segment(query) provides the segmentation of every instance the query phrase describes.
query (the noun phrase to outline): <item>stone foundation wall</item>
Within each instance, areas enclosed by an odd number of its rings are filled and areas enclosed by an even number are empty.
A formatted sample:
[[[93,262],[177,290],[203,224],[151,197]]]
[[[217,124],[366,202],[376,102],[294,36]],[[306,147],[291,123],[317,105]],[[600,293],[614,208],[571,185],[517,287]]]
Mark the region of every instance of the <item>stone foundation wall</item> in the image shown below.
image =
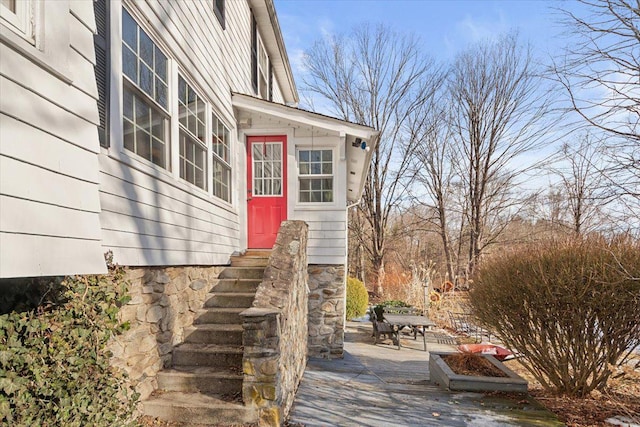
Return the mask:
[[[148,397],[157,387],[156,374],[160,370],[171,365],[172,351],[174,346],[183,342],[185,327],[191,326],[197,310],[202,308],[207,294],[216,284],[223,266],[210,267],[127,268],[127,278],[130,282],[129,291],[132,299],[119,311],[120,321],[130,323],[130,329],[122,335],[114,337],[109,349],[113,352],[112,364],[128,373],[131,383],[141,395],[141,399]]]
[[[264,426],[280,426],[288,414],[306,366],[308,326],[307,246],[308,226],[303,221],[287,221],[282,223],[261,284],[257,291],[253,306],[242,313],[244,330],[243,339],[244,350],[243,365],[243,399],[246,405],[259,409],[259,425]]]
[[[344,347],[344,334],[346,286],[345,269],[343,265],[310,265],[308,269],[309,279],[309,336],[308,340],[309,356],[327,358],[342,358]]]

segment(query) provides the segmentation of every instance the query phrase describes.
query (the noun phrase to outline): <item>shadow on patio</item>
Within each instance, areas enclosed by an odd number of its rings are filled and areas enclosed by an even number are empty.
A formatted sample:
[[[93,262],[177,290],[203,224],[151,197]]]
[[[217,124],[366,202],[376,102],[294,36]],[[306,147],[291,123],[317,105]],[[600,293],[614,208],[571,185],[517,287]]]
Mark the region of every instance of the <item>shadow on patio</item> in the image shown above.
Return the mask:
[[[399,350],[390,343],[373,345],[371,323],[348,322],[345,333],[345,358],[340,360],[310,359],[289,418],[289,426],[464,426],[471,425],[534,426],[562,426],[556,417],[530,398],[516,395],[512,397],[499,397],[477,393],[445,391],[429,383],[428,356],[422,349],[422,341],[406,337],[402,338],[403,349]],[[454,351],[453,345],[440,343],[448,341],[439,331],[432,331],[427,337],[428,351]]]

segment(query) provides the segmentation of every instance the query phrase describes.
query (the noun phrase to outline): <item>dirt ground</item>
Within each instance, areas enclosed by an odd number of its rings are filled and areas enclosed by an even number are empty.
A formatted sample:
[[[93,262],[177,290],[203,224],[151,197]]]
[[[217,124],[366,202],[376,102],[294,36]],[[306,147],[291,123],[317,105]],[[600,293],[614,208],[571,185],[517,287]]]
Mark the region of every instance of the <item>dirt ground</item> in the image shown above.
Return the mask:
[[[544,390],[541,386],[517,361],[507,362],[509,367],[529,381],[530,394],[543,405],[553,412],[569,427],[604,426],[612,426],[605,421],[610,418],[625,419],[628,423],[640,424],[640,356],[628,365],[627,369],[617,372],[621,377],[610,380],[606,392],[594,392],[589,398],[572,398],[560,396],[556,396],[552,393]]]

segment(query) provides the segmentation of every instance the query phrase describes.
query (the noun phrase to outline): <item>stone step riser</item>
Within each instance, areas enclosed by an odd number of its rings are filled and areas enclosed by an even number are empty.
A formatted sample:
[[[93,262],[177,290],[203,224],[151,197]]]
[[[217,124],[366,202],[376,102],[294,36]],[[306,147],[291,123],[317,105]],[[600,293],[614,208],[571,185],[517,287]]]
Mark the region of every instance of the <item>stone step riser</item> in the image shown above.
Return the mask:
[[[240,405],[236,408],[219,408],[203,406],[204,407],[184,407],[171,402],[167,402],[160,400],[143,402],[143,412],[147,415],[161,419],[166,421],[179,422],[185,425],[199,424],[210,425],[241,425],[247,423],[251,423],[256,421],[255,411],[249,408],[245,408]]]
[[[214,286],[212,289],[212,292],[255,292],[257,289],[262,279],[221,279]]]
[[[222,367],[242,367],[243,352],[236,353],[206,352],[192,351],[178,348],[174,349],[172,361],[174,366],[199,366]]]
[[[249,267],[243,268],[230,267],[223,270],[219,275],[219,279],[257,279],[262,280],[264,272],[264,268],[262,267],[253,268]]]
[[[242,392],[242,377],[234,378],[220,378],[209,375],[199,374],[159,372],[157,377],[159,389],[167,391],[194,392],[226,394],[234,394]]]
[[[185,333],[185,342],[195,344],[201,343],[205,344],[226,345],[242,345],[242,331],[231,331],[209,330],[196,328],[196,329],[189,331]]]
[[[194,324],[234,324],[238,325],[242,324],[242,320],[240,314],[240,310],[236,313],[230,313],[226,312],[218,311],[214,308],[209,309],[201,310],[194,321]]]
[[[245,252],[243,256],[250,257],[256,257],[269,258],[272,252],[272,250],[268,249],[261,250],[257,249],[250,249]]]
[[[217,293],[212,295],[204,303],[205,308],[219,307],[226,308],[248,308],[252,306],[255,295],[241,295],[233,294]]]

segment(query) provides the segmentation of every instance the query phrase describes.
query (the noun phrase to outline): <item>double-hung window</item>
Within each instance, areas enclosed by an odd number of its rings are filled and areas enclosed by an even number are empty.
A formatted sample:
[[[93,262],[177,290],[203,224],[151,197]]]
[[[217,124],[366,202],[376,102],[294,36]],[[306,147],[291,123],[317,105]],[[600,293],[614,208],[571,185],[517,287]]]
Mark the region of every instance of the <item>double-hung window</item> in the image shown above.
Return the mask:
[[[262,39],[258,33],[257,39],[258,43],[258,87],[259,96],[264,99],[268,99],[269,93],[269,59],[264,45]]]
[[[228,129],[220,119],[214,114],[212,114],[212,136],[213,148],[212,152],[213,176],[213,195],[228,202],[231,202],[231,173],[230,150],[230,134]]]
[[[264,99],[272,100],[273,96],[273,74],[268,54],[257,26],[257,22],[254,16],[252,16],[252,81],[254,90],[258,96]]]
[[[333,177],[333,151],[325,149],[320,150],[308,149],[298,149],[299,185],[299,202],[304,203],[330,203],[334,201]]]
[[[186,72],[179,71],[169,76],[170,70],[169,58],[134,19],[127,10],[122,8],[122,71],[123,111],[122,116],[124,149],[129,151],[167,170],[173,170],[173,174],[222,200],[231,203],[232,178],[231,155],[232,145],[229,128],[214,113],[202,90],[196,87],[196,81]],[[224,1],[216,1],[215,5],[224,7]],[[174,134],[174,143],[170,142]]]
[[[123,127],[124,147],[140,156],[165,169],[170,169],[170,142],[168,100],[168,61],[166,56],[152,40],[149,36],[135,21],[127,11],[123,8],[122,15],[123,112]]]
[[[180,168],[180,177],[193,184],[205,190],[207,189],[207,149],[205,131],[205,114],[206,110],[204,101],[184,79],[181,75],[178,79],[179,124],[180,128],[179,135],[180,150],[179,148]]]

